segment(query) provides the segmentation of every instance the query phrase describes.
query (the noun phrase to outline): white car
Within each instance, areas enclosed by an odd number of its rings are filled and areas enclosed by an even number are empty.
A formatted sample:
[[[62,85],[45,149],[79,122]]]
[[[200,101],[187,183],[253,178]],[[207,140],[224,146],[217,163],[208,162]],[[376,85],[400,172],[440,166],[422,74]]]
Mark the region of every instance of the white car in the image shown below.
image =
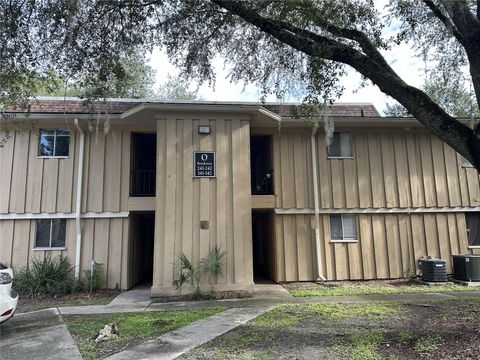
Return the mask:
[[[0,263],[0,324],[12,317],[16,309],[18,301],[18,295],[12,288],[13,277],[13,273],[12,269]]]

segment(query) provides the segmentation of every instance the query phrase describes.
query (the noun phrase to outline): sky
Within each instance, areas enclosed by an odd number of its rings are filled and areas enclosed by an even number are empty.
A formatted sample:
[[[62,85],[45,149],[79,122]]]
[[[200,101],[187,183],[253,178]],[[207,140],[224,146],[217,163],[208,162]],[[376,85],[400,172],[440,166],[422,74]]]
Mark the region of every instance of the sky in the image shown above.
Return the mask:
[[[243,101],[254,102],[259,101],[261,95],[259,89],[252,85],[245,85],[242,83],[231,83],[227,77],[229,69],[225,69],[223,59],[217,57],[214,62],[216,77],[216,83],[214,89],[202,84],[197,94],[205,100],[214,101]],[[403,80],[409,84],[414,86],[419,87],[424,83],[424,77],[422,69],[423,65],[409,45],[403,44],[389,51],[384,53],[385,57],[394,70],[398,73]],[[392,99],[380,91],[376,86],[371,83],[365,87],[359,89],[360,81],[360,76],[355,70],[350,69],[347,76],[342,81],[345,88],[344,94],[336,101],[339,102],[373,103],[378,111],[382,112],[385,108],[387,103],[393,103]],[[168,75],[176,75],[180,72],[175,66],[171,64],[166,54],[159,48],[155,49],[150,58],[150,64],[156,71],[156,85],[158,86],[166,80]],[[386,0],[378,0],[377,6],[382,7]],[[298,101],[302,99],[288,99],[288,101]],[[276,99],[272,97],[266,101],[275,101]],[[192,84],[191,88],[195,89],[197,84]],[[394,30],[387,30],[390,32]]]

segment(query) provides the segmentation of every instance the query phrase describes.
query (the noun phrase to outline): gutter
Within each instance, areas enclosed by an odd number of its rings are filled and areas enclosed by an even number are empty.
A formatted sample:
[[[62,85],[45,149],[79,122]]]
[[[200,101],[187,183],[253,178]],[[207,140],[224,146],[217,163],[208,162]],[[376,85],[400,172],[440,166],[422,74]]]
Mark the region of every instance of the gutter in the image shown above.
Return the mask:
[[[327,279],[323,276],[322,271],[321,247],[320,242],[320,235],[319,196],[318,169],[317,155],[316,146],[316,135],[318,127],[316,126],[312,129],[311,140],[312,165],[313,175],[314,202],[315,233],[317,272],[317,280],[327,281],[325,280]]]
[[[80,217],[81,213],[82,183],[83,177],[84,147],[84,139],[85,135],[84,131],[80,128],[77,117],[76,119],[75,117],[74,122],[76,128],[80,134],[79,155],[77,177],[76,205],[75,209],[76,231],[76,244],[75,267],[75,279],[78,281],[80,278],[80,272],[81,250],[82,237],[81,230],[81,221]]]

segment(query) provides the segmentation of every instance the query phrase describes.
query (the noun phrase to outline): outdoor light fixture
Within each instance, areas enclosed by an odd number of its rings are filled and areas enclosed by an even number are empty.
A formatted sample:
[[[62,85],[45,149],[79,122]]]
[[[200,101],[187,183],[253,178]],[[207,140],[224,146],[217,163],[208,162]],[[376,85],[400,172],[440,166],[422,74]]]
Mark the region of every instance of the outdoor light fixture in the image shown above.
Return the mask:
[[[198,128],[198,133],[201,134],[210,134],[211,132],[210,125],[199,125]]]

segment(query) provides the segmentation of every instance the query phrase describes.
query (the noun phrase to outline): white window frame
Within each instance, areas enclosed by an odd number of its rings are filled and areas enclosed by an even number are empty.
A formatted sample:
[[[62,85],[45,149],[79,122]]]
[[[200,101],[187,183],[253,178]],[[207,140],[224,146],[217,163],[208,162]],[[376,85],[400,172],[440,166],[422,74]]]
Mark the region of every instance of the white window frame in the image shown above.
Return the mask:
[[[356,214],[329,214],[329,218],[330,236],[330,242],[333,243],[358,243],[359,239],[358,238],[358,219]],[[345,239],[344,230],[344,215],[351,216],[353,216],[355,221],[355,226],[357,238],[355,239]],[[342,229],[342,239],[332,239],[331,218],[332,215],[340,215],[341,219]]]
[[[51,158],[60,159],[65,159],[69,158],[70,154],[70,137],[71,135],[70,130],[66,129],[53,129],[41,128],[43,129],[39,129],[38,142],[37,158],[42,159],[47,159]],[[41,143],[40,139],[42,134],[41,135],[41,131],[54,131],[53,135],[54,139],[53,154],[55,154],[57,137],[68,137],[69,139],[69,152],[68,150],[69,155],[63,155],[59,156],[55,155],[39,155],[40,151]],[[68,135],[62,134],[57,134],[57,131],[68,131]]]
[[[458,155],[458,160],[462,168],[473,168],[474,166],[463,156],[459,154]]]
[[[60,250],[64,250],[67,248],[65,247],[66,241],[66,237],[67,235],[65,230],[64,246],[62,247],[53,247],[51,246],[52,242],[52,238],[53,220],[56,220],[51,218],[52,219],[39,219],[35,222],[35,226],[38,226],[38,220],[48,220],[50,221],[49,240],[49,247],[37,247],[37,230],[35,227],[35,239],[34,246],[33,250],[37,251]],[[62,221],[62,219],[66,221],[66,219],[62,218],[61,219]]]
[[[352,136],[351,132],[339,131],[338,132],[334,132],[335,135],[335,133],[342,134],[348,134],[350,138],[350,151],[351,155],[349,156],[345,156],[341,155],[339,156],[333,155],[329,155],[329,147],[327,147],[327,159],[351,159],[349,160],[354,159],[353,145],[352,142]],[[341,140],[341,136],[340,134],[340,138]],[[341,149],[341,145],[340,143],[340,147]]]
[[[468,227],[467,221],[465,221],[467,228],[466,226],[467,238],[467,248],[470,249],[480,249],[480,245],[470,245],[469,242],[469,235],[470,229]]]

